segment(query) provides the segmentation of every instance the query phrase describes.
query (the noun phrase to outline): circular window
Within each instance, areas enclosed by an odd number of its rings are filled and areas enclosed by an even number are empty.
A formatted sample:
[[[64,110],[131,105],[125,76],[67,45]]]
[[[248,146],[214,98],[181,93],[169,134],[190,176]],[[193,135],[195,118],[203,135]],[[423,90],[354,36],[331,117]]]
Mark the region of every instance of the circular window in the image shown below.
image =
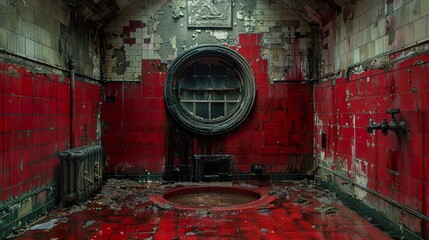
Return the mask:
[[[168,110],[175,120],[188,129],[194,132],[206,135],[212,135],[226,132],[236,127],[243,122],[252,108],[255,98],[255,82],[253,73],[247,61],[240,55],[236,52],[226,47],[215,45],[203,45],[189,49],[177,57],[168,70],[164,93],[165,100]]]

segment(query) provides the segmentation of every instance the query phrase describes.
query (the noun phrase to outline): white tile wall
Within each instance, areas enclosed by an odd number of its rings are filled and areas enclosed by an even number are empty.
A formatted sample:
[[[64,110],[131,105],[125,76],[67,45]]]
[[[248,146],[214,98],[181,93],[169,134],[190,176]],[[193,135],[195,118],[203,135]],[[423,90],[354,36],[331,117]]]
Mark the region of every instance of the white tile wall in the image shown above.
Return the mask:
[[[322,58],[326,65],[333,61],[335,71],[349,67],[343,63],[354,64],[362,63],[369,61],[373,58],[382,56],[388,51],[394,51],[413,46],[416,42],[420,42],[429,40],[429,0],[393,0],[393,5],[389,6],[393,11],[389,16],[387,12],[388,7],[385,0],[361,0],[356,2],[354,9],[354,16],[351,23],[344,23],[342,15],[337,16],[335,21],[335,26],[329,27],[332,35],[335,35],[335,42],[327,45],[331,48],[322,53]],[[389,43],[389,32],[391,37]],[[332,51],[334,54],[327,54]],[[348,47],[347,42],[351,44]],[[388,33],[387,27],[390,28]],[[325,74],[330,73],[325,71]]]
[[[428,22],[429,16],[425,16],[427,17],[423,17],[414,22],[414,39],[417,43],[418,42],[427,38],[428,34]]]
[[[15,7],[12,7],[7,0],[0,0],[0,32],[0,46],[10,51],[30,57],[51,64],[66,67],[66,56],[61,56],[59,52],[59,48],[60,28],[61,24],[68,26],[70,21],[70,9],[65,5],[64,1],[50,0],[15,1]],[[87,49],[83,48],[89,45],[85,43],[90,39],[85,39],[80,36],[69,36],[67,49],[72,50],[77,48],[80,53],[77,59],[81,69],[85,69],[84,74],[90,75],[94,72],[92,68],[96,66],[89,54],[95,55],[97,48],[92,46]],[[69,52],[66,55],[73,54]],[[93,77],[101,77],[99,75]]]

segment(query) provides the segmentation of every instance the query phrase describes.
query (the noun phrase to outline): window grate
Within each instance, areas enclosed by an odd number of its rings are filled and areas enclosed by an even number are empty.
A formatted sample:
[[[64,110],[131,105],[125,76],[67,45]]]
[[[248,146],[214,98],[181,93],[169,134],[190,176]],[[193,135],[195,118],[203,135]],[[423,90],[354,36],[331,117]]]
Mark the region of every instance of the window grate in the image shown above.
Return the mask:
[[[227,116],[232,113],[239,104],[241,100],[241,83],[239,78],[235,76],[230,67],[220,62],[216,62],[210,58],[194,64],[187,69],[179,86],[179,99],[184,108],[193,116],[206,120],[216,120]]]
[[[171,116],[180,124],[187,129],[197,134],[210,135],[222,134],[235,128],[242,123],[251,111],[255,100],[256,90],[256,85],[252,69],[247,60],[245,59],[236,51],[224,46],[214,45],[200,45],[188,49],[178,55],[168,69],[164,89],[164,95],[166,106]]]

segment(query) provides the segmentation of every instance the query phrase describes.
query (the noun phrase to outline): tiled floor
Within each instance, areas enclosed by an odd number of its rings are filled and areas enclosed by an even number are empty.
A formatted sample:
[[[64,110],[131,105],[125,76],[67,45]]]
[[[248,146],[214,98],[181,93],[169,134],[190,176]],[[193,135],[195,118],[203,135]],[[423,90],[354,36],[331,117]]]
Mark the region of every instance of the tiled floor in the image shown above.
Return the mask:
[[[38,230],[28,230],[15,239],[156,239],[305,239],[392,239],[383,232],[336,200],[335,194],[318,188],[312,182],[300,181],[296,182],[260,183],[233,183],[239,186],[264,190],[276,199],[270,203],[248,209],[213,211],[207,209],[193,210],[181,210],[150,202],[149,195],[158,195],[169,189],[180,186],[179,184],[155,183],[139,183],[134,181],[109,179],[104,186],[100,194],[83,206],[74,206],[57,210],[48,217],[38,222],[32,228],[43,228]],[[225,186],[232,183],[211,183]]]

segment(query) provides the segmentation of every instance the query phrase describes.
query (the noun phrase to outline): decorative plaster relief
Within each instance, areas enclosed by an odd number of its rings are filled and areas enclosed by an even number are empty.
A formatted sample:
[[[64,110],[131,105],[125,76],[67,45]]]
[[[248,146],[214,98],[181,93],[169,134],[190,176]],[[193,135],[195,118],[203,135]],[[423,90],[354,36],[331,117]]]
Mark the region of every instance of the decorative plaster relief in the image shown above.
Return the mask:
[[[199,27],[222,28],[232,28],[232,0],[216,0],[212,1],[202,0],[188,0],[188,6],[187,4],[188,12],[188,27]]]

